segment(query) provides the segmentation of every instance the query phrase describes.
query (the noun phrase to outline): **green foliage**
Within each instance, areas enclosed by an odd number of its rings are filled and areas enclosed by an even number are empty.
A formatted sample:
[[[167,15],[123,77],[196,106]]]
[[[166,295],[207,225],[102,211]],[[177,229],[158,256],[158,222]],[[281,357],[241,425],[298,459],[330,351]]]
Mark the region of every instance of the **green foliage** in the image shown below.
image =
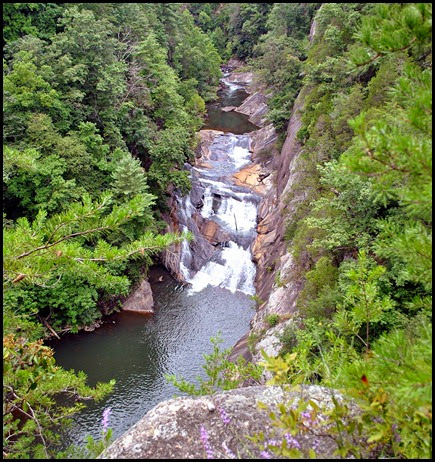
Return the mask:
[[[193,143],[194,132],[200,128],[205,109],[204,98],[209,99],[215,90],[220,72],[220,59],[210,39],[194,24],[187,10],[182,15],[180,5],[162,4],[141,5],[131,4],[69,4],[61,5],[18,4],[5,9],[10,12],[10,25],[22,30],[7,40],[7,60],[4,64],[5,127],[4,136],[9,148],[22,151],[36,145],[42,161],[47,162],[45,178],[18,170],[7,190],[7,215],[18,203],[28,216],[34,216],[43,203],[49,203],[48,212],[60,212],[61,203],[79,199],[84,191],[98,194],[109,188],[113,171],[112,154],[117,148],[131,153],[148,172],[155,152],[162,149],[161,144],[174,141],[171,136],[160,137],[158,131],[163,128],[177,131],[177,136],[189,146]],[[184,190],[188,187],[187,173],[171,172],[182,168],[184,157],[180,163],[154,167],[159,172],[157,180],[160,184],[153,192],[159,193],[158,204],[162,208],[167,186],[173,182]],[[31,29],[36,36],[25,35],[36,17],[47,16],[56,9],[58,24],[48,39]],[[53,188],[48,185],[50,176],[54,177]],[[33,203],[32,196],[38,196],[37,205]],[[96,151],[98,136],[102,142]]]
[[[4,389],[3,409],[4,421],[3,439],[4,443],[4,454],[8,458],[49,458],[55,454],[53,444],[59,440],[59,433],[55,430],[71,421],[70,417],[85,406],[80,401],[92,399],[100,400],[113,390],[115,380],[105,383],[98,383],[93,389],[85,385],[86,376],[82,371],[76,375],[71,371],[66,371],[55,364],[52,350],[42,345],[42,341],[30,342],[25,338],[12,335],[5,336],[3,341],[4,379],[3,383]],[[61,396],[70,404],[58,406],[55,399]]]
[[[277,314],[270,314],[266,316],[266,322],[270,325],[268,326],[273,327],[275,326],[279,323],[280,319],[280,316]]]
[[[297,301],[298,311],[305,317],[319,319],[326,318],[330,318],[334,312],[339,298],[339,294],[336,287],[338,276],[338,269],[333,265],[328,257],[322,256],[316,263],[313,269],[305,274],[306,281]]]
[[[312,175],[312,166],[317,164],[319,182],[311,181],[315,190],[291,218],[298,223],[286,231],[299,262],[309,265],[304,288],[297,303],[304,320],[287,328],[281,338],[283,346],[280,357],[270,359],[265,353],[267,368],[274,373],[273,384],[317,383],[340,389],[345,401],[334,399],[332,409],[309,409],[314,416],[323,414],[326,418],[311,421],[309,431],[315,434],[327,433],[337,444],[336,455],[342,458],[429,458],[431,454],[431,335],[430,331],[431,281],[431,147],[431,7],[427,4],[323,4],[316,15],[317,30],[305,63],[304,112],[298,138],[304,144],[305,172]],[[307,423],[300,418],[307,408],[305,403],[299,409],[283,407],[279,416],[272,416],[278,427],[298,437]],[[315,454],[290,453],[284,441],[272,451],[280,457],[309,457]],[[356,413],[348,403],[351,397],[360,409]]]
[[[386,55],[407,49],[412,53],[425,53],[431,47],[428,39],[431,35],[432,25],[432,9],[429,3],[411,3],[409,4],[381,4],[377,5],[373,15],[364,17],[356,36],[361,46],[355,49],[352,55],[352,62],[358,66],[366,66],[377,59]]]
[[[116,161],[116,166],[112,174],[113,181],[112,188],[115,197],[117,197],[121,202],[125,202],[137,195],[148,195],[148,208],[153,204],[154,197],[148,194],[147,193],[148,187],[144,170],[137,159],[132,158],[129,153],[123,153]]]
[[[30,314],[49,320],[53,329],[60,331],[65,325],[74,332],[83,326],[90,325],[96,320],[100,318],[101,314],[97,307],[98,291],[83,278],[78,275],[67,273],[58,281],[54,280],[48,287],[34,286],[24,286],[5,291],[3,303],[4,310],[11,312],[15,311],[23,315]]]
[[[194,26],[193,19],[189,13],[185,10],[183,14],[184,25],[183,30],[183,38],[175,48],[174,57],[175,66],[181,79],[185,81],[194,78],[197,82],[196,87],[201,97],[207,99],[208,93],[218,85],[220,75],[221,75],[220,67],[221,59],[210,38],[198,28]]]
[[[325,330],[322,339],[323,346],[331,342],[332,349],[340,347],[341,354],[346,356],[345,362],[336,355],[336,361],[331,361],[332,357],[328,351],[324,351],[321,361],[332,373],[323,384],[341,388],[342,399],[332,398],[334,407],[321,409],[315,403],[299,402],[298,408],[282,406],[278,415],[270,414],[278,427],[296,436],[301,436],[307,430],[315,434],[327,434],[337,443],[337,454],[344,458],[351,454],[355,457],[374,458],[386,457],[395,458],[428,458],[431,454],[431,364],[432,360],[431,345],[431,327],[423,317],[411,331],[396,330],[384,335],[375,342],[369,356],[361,357],[352,353],[352,346],[346,342],[341,342]],[[270,384],[297,385],[313,372],[313,364],[306,362],[306,355],[300,344],[293,353],[273,359],[264,354],[265,360],[264,366],[275,374]],[[285,443],[273,451],[282,456],[286,448]],[[310,419],[301,413],[309,408]],[[350,399],[355,401],[350,407]],[[360,408],[355,412],[355,404]],[[320,413],[323,417],[318,419]]]
[[[286,281],[282,279],[281,272],[282,271],[278,270],[275,275],[274,282],[277,287],[286,287]]]
[[[365,342],[358,336],[364,343],[367,353],[369,350],[370,340],[370,324],[382,321],[384,312],[393,309],[393,302],[388,295],[382,295],[380,291],[379,283],[385,271],[384,267],[379,265],[375,265],[375,262],[370,260],[364,250],[359,250],[357,265],[347,265],[341,276],[343,281],[341,290],[346,294],[343,302],[338,305],[338,310],[334,317],[334,323],[341,332],[356,335],[360,331],[361,326],[365,326]]]
[[[34,60],[28,52],[23,51],[16,54],[10,70],[8,67],[4,80],[4,107],[5,117],[4,140],[13,142],[22,137],[32,113],[45,113],[52,117],[56,121],[68,117],[69,110],[62,101],[59,93],[41,74],[34,62]]]
[[[377,229],[375,220],[381,208],[380,204],[376,202],[371,179],[350,174],[339,163],[331,162],[319,168],[321,175],[321,182],[327,190],[322,196],[311,204],[311,214],[305,221],[310,228],[319,228],[323,230],[324,237],[313,241],[312,246],[328,250],[341,249],[339,250],[366,247],[370,244]]]
[[[110,427],[107,431],[103,430],[102,434],[102,438],[99,440],[95,440],[91,435],[87,435],[86,439],[86,443],[84,447],[79,447],[75,445],[71,445],[64,451],[58,452],[55,456],[56,459],[96,459],[113,441],[112,430]]]
[[[63,4],[49,3],[4,3],[3,8],[4,27],[3,30],[3,41],[8,42],[13,41],[25,34],[31,34],[41,38],[49,38],[57,31],[56,22],[62,12]]]
[[[136,196],[121,205],[111,205],[111,195],[105,192],[98,201],[92,202],[89,196],[84,196],[83,203],[72,203],[66,211],[48,218],[46,212],[40,211],[32,224],[25,218],[18,219],[16,225],[5,230],[4,239],[4,284],[6,290],[13,290],[22,285],[38,286],[48,288],[49,292],[39,291],[36,313],[52,307],[67,307],[67,313],[63,313],[62,319],[74,327],[95,318],[95,288],[112,294],[126,294],[129,286],[128,279],[110,266],[111,262],[125,261],[129,259],[141,259],[145,262],[150,263],[150,256],[156,254],[172,243],[179,242],[179,238],[174,235],[154,235],[149,232],[143,234],[141,238],[121,247],[112,246],[103,236],[119,229],[136,217],[141,217],[148,203],[148,196]],[[74,289],[78,273],[83,286],[83,298],[78,295],[74,304],[68,304],[68,299]],[[26,294],[26,304],[35,299],[35,294]],[[19,301],[17,294],[8,299]],[[67,278],[58,285],[63,277]],[[88,243],[95,244],[91,248]],[[59,297],[55,302],[53,298]]]
[[[197,376],[198,385],[188,382],[182,378],[178,379],[175,375],[167,375],[166,380],[176,386],[179,390],[187,393],[193,396],[212,394],[222,390],[229,390],[239,387],[245,380],[250,379],[258,380],[262,372],[262,368],[252,363],[247,363],[241,355],[236,363],[228,360],[227,358],[232,348],[221,350],[218,344],[223,342],[220,336],[220,331],[217,336],[210,339],[213,346],[213,350],[211,354],[207,355],[203,354],[206,363],[202,366],[208,378],[206,380],[201,377]]]

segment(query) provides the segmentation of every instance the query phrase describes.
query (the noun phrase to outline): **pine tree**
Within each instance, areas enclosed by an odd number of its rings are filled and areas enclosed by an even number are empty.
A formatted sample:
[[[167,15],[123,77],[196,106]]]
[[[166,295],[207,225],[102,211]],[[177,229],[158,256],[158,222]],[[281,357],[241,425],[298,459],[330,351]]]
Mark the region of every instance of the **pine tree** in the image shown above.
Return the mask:
[[[148,187],[144,170],[141,166],[139,160],[134,158],[128,153],[123,153],[119,160],[116,161],[116,166],[112,175],[113,181],[112,190],[116,198],[120,198],[123,203],[131,199],[136,195],[140,195],[147,198],[150,206],[153,202],[154,197],[150,194],[147,195]]]

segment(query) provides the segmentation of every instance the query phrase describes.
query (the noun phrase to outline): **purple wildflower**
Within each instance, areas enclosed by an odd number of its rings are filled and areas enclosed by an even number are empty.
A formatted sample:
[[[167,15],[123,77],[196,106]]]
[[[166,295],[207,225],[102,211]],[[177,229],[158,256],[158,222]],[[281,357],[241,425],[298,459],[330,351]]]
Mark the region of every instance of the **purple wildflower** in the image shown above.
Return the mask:
[[[260,454],[263,459],[270,459],[272,458],[271,454],[267,451],[262,451]]]
[[[288,433],[287,433],[284,435],[287,442],[287,445],[291,448],[301,449],[300,442],[299,444],[298,440]]]
[[[391,426],[393,432],[394,438],[397,443],[401,441],[400,435],[398,434],[397,430],[398,426],[397,424],[393,424],[392,427]]]
[[[236,459],[236,455],[229,449],[225,441],[224,443],[223,441],[222,445],[228,457],[232,459]]]
[[[208,434],[204,426],[201,426],[200,431],[200,437],[203,444],[204,448],[206,452],[207,459],[213,459],[213,452],[208,441]]]
[[[313,416],[311,412],[309,411],[303,411],[305,412],[301,412],[300,415],[302,417],[304,425],[311,425],[311,424],[315,425],[319,423],[318,419],[313,419]]]
[[[101,424],[103,427],[103,432],[106,432],[108,427],[109,421],[109,415],[111,411],[111,410],[110,406],[103,411],[103,417],[101,423]]]
[[[219,410],[221,418],[224,424],[229,424],[231,420],[231,419],[223,408],[220,408]]]
[[[270,440],[266,441],[264,445],[266,449],[269,446],[277,446],[279,445],[277,441],[272,439],[273,440]]]

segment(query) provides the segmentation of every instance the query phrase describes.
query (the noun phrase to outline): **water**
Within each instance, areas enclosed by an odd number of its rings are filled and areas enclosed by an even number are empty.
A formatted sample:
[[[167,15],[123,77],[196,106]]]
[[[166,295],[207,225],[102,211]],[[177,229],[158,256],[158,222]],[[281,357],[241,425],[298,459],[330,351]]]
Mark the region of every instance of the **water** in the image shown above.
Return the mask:
[[[226,134],[215,138],[209,149],[210,153],[208,163],[212,168],[194,168],[191,175],[192,189],[188,196],[178,198],[179,219],[184,231],[188,230],[198,236],[197,222],[199,218],[194,216],[199,213],[201,217],[214,222],[226,233],[216,249],[207,249],[211,255],[202,262],[202,266],[196,273],[193,271],[196,254],[204,254],[204,244],[198,241],[190,244],[185,243],[182,247],[181,258],[181,268],[184,276],[191,285],[190,293],[199,291],[209,286],[226,288],[232,292],[240,291],[248,295],[255,295],[254,281],[256,269],[251,259],[250,246],[256,235],[257,208],[259,196],[253,193],[249,189],[234,185],[231,180],[231,175],[250,162],[250,138],[246,135]],[[202,200],[193,205],[202,192]]]
[[[195,383],[198,375],[206,378],[202,367],[204,363],[203,354],[210,354],[213,350],[209,339],[216,336],[218,329],[222,331],[222,348],[232,347],[246,331],[254,313],[252,301],[242,293],[234,293],[218,287],[209,287],[201,291],[187,295],[187,288],[174,281],[163,267],[154,267],[151,272],[150,282],[153,290],[156,306],[154,315],[149,316],[125,312],[112,315],[103,326],[91,333],[70,334],[52,345],[55,349],[56,362],[67,369],[82,370],[88,375],[88,382],[93,386],[99,381],[117,380],[114,392],[102,402],[88,404],[87,408],[74,417],[74,424],[63,437],[63,446],[83,442],[86,435],[91,435],[95,438],[101,437],[100,423],[104,409],[111,406],[110,427],[114,429],[114,436],[118,437],[132,426],[149,410],[163,400],[184,394],[165,380],[165,374],[175,374]],[[163,276],[163,283],[157,280]]]
[[[229,106],[239,106],[248,95],[243,86],[239,84],[234,84],[226,80],[226,76],[222,80],[225,85],[224,89],[219,92],[219,99],[217,102],[207,105],[207,119],[205,123],[204,129],[212,129],[239,134],[247,133],[258,129],[258,127],[253,124],[248,120],[248,116],[233,111],[227,112],[221,110],[221,108]]]
[[[231,179],[232,174],[250,162],[250,136],[245,134],[257,128],[243,114],[222,112],[219,107],[240,104],[247,95],[240,85],[229,84],[221,93],[219,102],[209,109],[208,128],[231,132],[216,138],[210,149],[210,169],[190,167],[193,187],[190,195],[178,198],[181,229],[194,229],[192,216],[213,222],[220,226],[225,239],[214,246],[197,234],[195,243],[184,242],[182,246],[180,270],[189,283],[183,285],[177,282],[161,267],[152,267],[149,278],[155,299],[155,314],[149,315],[122,312],[109,317],[104,325],[93,332],[67,335],[60,341],[53,341],[57,363],[67,369],[82,370],[87,374],[90,385],[113,378],[117,381],[114,392],[102,402],[89,404],[85,410],[75,416],[73,424],[62,437],[62,446],[82,443],[88,434],[98,439],[101,435],[101,420],[104,409],[111,407],[109,426],[113,428],[115,437],[120,436],[141,418],[149,410],[161,401],[183,394],[165,379],[165,374],[175,374],[195,383],[198,374],[205,378],[203,354],[208,354],[213,350],[210,340],[220,329],[223,339],[222,348],[232,347],[249,329],[249,323],[254,313],[255,304],[249,296],[254,294],[255,266],[251,259],[250,245],[255,237],[258,197],[246,188],[234,185]],[[203,260],[197,258],[198,245],[202,245],[206,252]]]

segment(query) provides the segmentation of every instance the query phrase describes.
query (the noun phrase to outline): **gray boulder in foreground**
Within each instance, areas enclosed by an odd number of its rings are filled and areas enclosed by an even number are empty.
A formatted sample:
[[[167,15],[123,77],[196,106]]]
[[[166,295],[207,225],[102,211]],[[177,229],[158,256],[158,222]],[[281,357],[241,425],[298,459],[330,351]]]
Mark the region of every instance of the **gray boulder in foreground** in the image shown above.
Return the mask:
[[[151,410],[137,423],[108,447],[98,458],[103,459],[186,459],[225,458],[264,458],[264,451],[268,447],[258,446],[246,437],[263,431],[266,441],[276,440],[281,441],[283,432],[273,425],[266,410],[259,408],[258,402],[265,403],[278,414],[276,405],[282,403],[293,403],[292,407],[296,407],[298,401],[302,396],[315,402],[320,406],[330,408],[332,404],[331,396],[332,390],[318,386],[306,386],[300,391],[284,392],[280,386],[249,386],[216,394],[192,398],[185,397],[168,400],[159,404]],[[309,431],[297,437],[297,443],[304,449],[315,448],[319,458],[337,458],[332,455],[337,447],[333,439],[327,436],[318,436]],[[208,439],[204,445],[205,433]],[[276,457],[269,451],[272,458]]]

